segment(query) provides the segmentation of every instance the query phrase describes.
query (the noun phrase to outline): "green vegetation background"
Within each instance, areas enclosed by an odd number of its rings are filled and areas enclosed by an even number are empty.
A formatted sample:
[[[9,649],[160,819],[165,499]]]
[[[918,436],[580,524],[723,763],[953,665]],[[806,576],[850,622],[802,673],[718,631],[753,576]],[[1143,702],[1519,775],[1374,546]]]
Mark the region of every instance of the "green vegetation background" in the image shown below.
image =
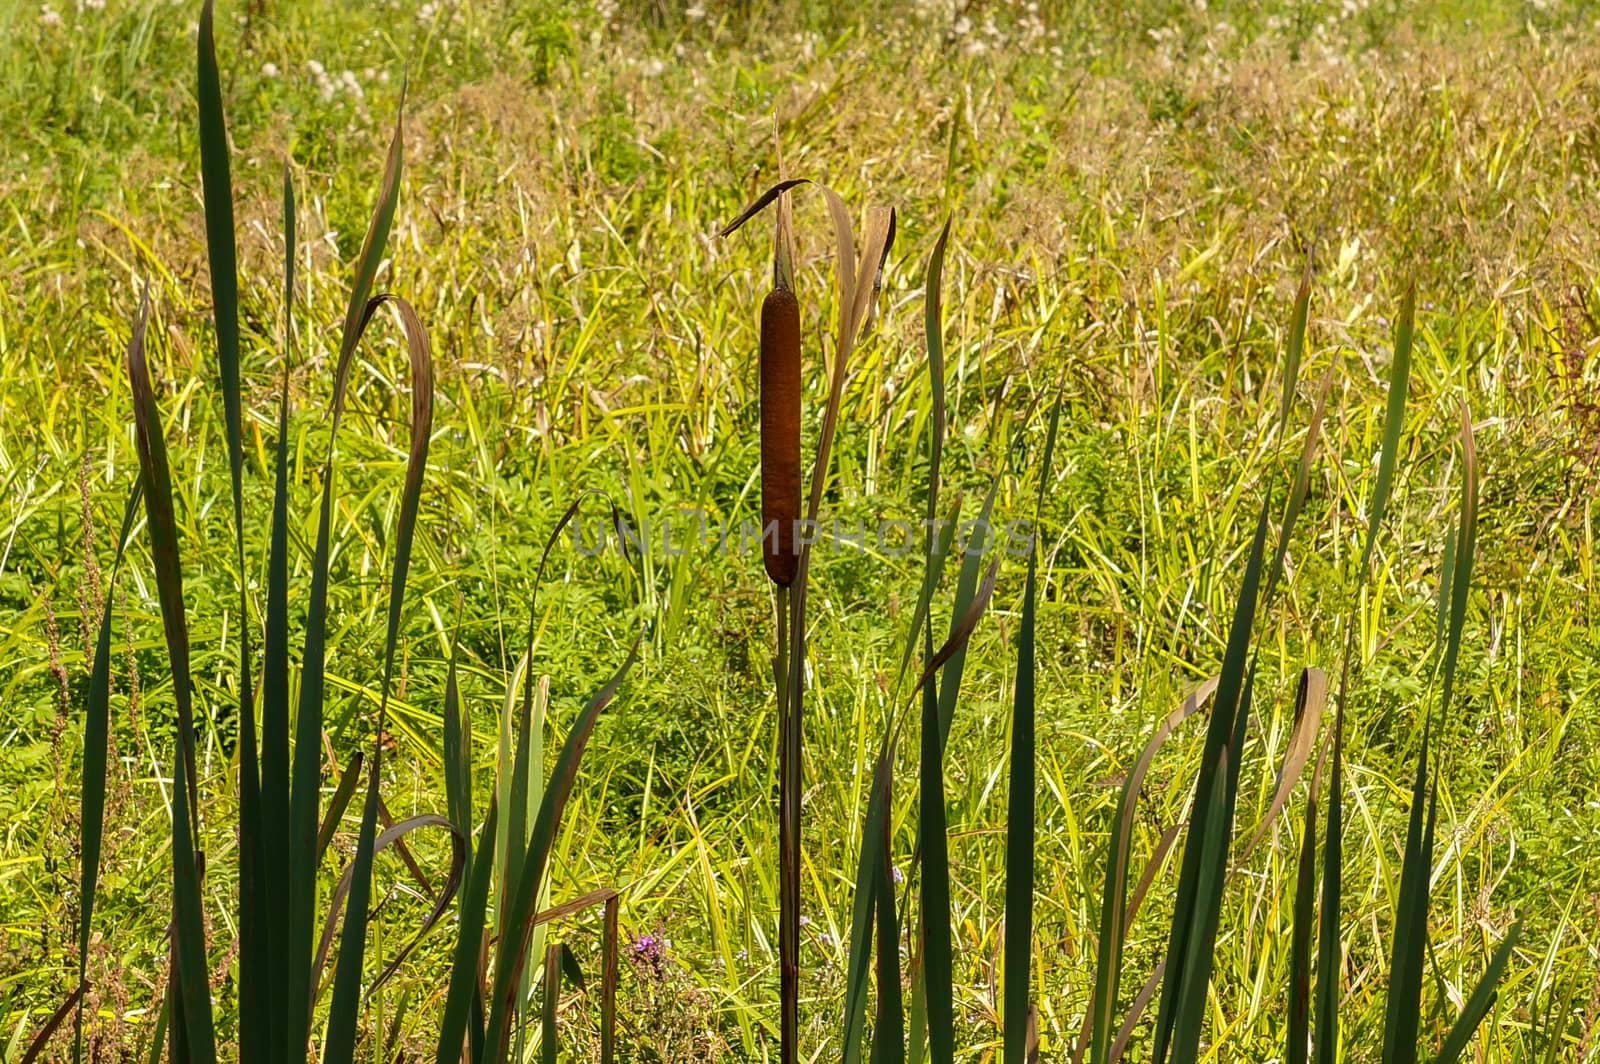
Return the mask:
[[[1350,1060],[1378,1027],[1409,766],[1419,739],[1457,399],[1472,403],[1485,489],[1460,703],[1443,750],[1431,996],[1457,1003],[1516,912],[1528,917],[1482,1059],[1526,1060],[1533,1013],[1567,993],[1578,1007],[1569,1047],[1583,1060],[1600,1006],[1600,756],[1593,536],[1600,382],[1600,59],[1594,10],[1559,3],[1101,4],[706,5],[247,1],[221,8],[218,33],[240,211],[248,495],[260,584],[276,385],[288,361],[296,537],[309,536],[336,322],[402,82],[408,82],[406,179],[382,287],[406,293],[429,326],[439,367],[438,433],[419,536],[385,800],[396,814],[442,808],[438,710],[450,633],[460,617],[479,766],[486,772],[539,547],[576,490],[607,489],[642,523],[695,507],[732,526],[756,518],[755,308],[768,271],[766,238],[713,234],[784,167],[901,213],[876,327],[851,374],[827,511],[848,525],[917,516],[929,399],[920,343],[922,264],[946,215],[955,219],[946,293],[954,477],[972,491],[1002,475],[999,513],[1030,518],[1029,468],[1002,461],[1038,393],[1066,382],[1057,479],[1041,522],[1050,574],[1040,609],[1040,833],[1037,925],[1043,1046],[1056,1059],[1076,1032],[1087,993],[1101,851],[1119,776],[1161,714],[1216,666],[1251,516],[1297,452],[1272,426],[1276,357],[1308,247],[1316,269],[1306,373],[1337,365],[1327,438],[1264,671],[1240,828],[1265,812],[1301,664],[1336,665],[1398,294],[1415,275],[1419,334],[1401,479],[1374,596],[1363,602],[1348,757],[1346,884]],[[136,462],[121,356],[140,282],[154,285],[153,353],[164,386],[202,702],[215,991],[227,1017],[235,572],[206,292],[193,102],[194,5],[151,0],[72,0],[0,8],[0,1045],[71,985],[76,769],[86,633]],[[642,570],[652,646],[597,734],[554,866],[557,899],[600,884],[625,888],[624,929],[670,939],[670,976],[625,975],[625,1006],[644,1059],[759,1059],[774,1040],[776,888],[769,601],[758,558],[654,547]],[[915,557],[845,551],[818,557],[806,836],[808,1045],[835,1039],[856,830],[914,583]],[[95,1035],[109,1051],[144,1044],[163,967],[165,779],[172,713],[148,559],[139,536],[119,596],[112,803],[95,954]],[[948,760],[960,1028],[975,1060],[995,1045],[1008,712],[1021,565],[1009,562],[974,648]],[[358,363],[342,454],[329,643],[331,745],[340,762],[373,737],[386,552],[403,457],[403,351],[390,337]],[[1268,1059],[1281,1042],[1295,819],[1229,892],[1218,956],[1213,1033],[1240,1059]],[[535,668],[550,675],[556,734],[634,629],[621,562],[568,549],[542,612]],[[810,412],[819,411],[832,294],[822,211],[799,200]],[[400,1015],[403,1045],[428,1046],[446,953],[433,949],[375,1004],[374,1030]],[[288,158],[302,200],[300,325],[287,361],[281,335],[279,169]],[[1156,762],[1139,847],[1183,813],[1199,729]],[[383,922],[402,929],[426,910],[397,866],[382,865]],[[1135,979],[1155,962],[1164,890],[1159,885],[1129,952]]]

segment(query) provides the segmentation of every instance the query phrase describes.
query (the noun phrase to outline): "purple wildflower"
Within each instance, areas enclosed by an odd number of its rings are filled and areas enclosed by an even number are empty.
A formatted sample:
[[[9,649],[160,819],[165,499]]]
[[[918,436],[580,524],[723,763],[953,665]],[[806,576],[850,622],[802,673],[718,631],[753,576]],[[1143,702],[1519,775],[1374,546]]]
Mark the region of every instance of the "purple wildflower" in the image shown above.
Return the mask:
[[[653,964],[659,964],[664,958],[665,941],[658,934],[644,933],[635,937],[630,944],[629,948],[635,958]]]

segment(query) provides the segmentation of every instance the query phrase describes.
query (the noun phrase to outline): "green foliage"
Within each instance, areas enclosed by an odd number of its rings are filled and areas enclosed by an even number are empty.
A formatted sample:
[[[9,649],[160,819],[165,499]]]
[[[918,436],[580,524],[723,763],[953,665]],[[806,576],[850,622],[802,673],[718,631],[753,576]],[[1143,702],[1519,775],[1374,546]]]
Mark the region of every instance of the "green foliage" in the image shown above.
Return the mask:
[[[247,883],[290,871],[296,958],[312,954],[343,864],[368,851],[371,880],[353,1051],[455,1059],[441,1020],[460,1014],[456,1046],[485,1040],[468,975],[499,961],[450,928],[503,930],[512,893],[534,908],[616,887],[623,1059],[684,1059],[642,1025],[666,1017],[698,1055],[777,1057],[781,894],[791,893],[803,1051],[924,1060],[946,981],[955,1060],[1031,1049],[1030,1004],[1041,1058],[1148,1058],[1155,1028],[1139,1008],[1185,901],[1198,945],[1174,995],[1207,1002],[1198,1038],[1244,1058],[1377,1059],[1390,1010],[1423,1059],[1562,1060],[1576,1057],[1593,983],[1595,693],[1591,452],[1583,402],[1594,381],[1593,68],[1587,15],[1567,4],[1137,5],[1030,12],[1007,2],[958,18],[936,9],[705,3],[704,15],[533,4],[247,5],[218,11],[216,99],[195,82],[193,13],[157,0],[0,10],[0,122],[7,150],[0,339],[0,1046],[18,1060],[82,979],[84,1055],[141,1060],[197,1017],[164,1008],[176,782],[204,865],[204,973],[220,1057],[254,1041],[257,942]],[[928,551],[815,550],[807,611],[799,882],[780,884],[771,606],[757,564],[697,543],[683,556],[585,557],[558,540],[529,617],[550,527],[578,490],[602,489],[634,520],[692,505],[736,527],[754,504],[753,298],[771,272],[766,240],[707,240],[709,226],[788,173],[826,173],[847,197],[902,203],[893,257],[829,414],[840,299],[819,241],[800,240],[808,447],[831,432],[824,517],[1037,516],[1032,803],[1020,765],[1025,565],[1003,557],[983,616],[930,678],[921,674],[981,591],[988,559],[948,556],[931,586]],[[366,345],[351,358],[337,443],[325,405],[372,205],[374,160],[407,81],[406,193],[371,285],[411,293],[436,345],[441,379],[403,612],[390,624],[412,388],[398,346]],[[143,500],[119,572],[112,558],[138,456],[122,352],[147,279],[153,439],[165,442],[190,664],[172,669]],[[529,934],[507,1024],[513,1051],[541,1052],[541,1005],[557,1004],[563,1054],[599,1057],[599,921]],[[1262,589],[1234,723],[1216,760],[1198,731],[1263,510]],[[558,752],[579,734],[585,757],[549,833],[545,873],[509,890],[510,792],[524,707],[530,710],[519,817],[530,843]],[[1303,734],[1295,686],[1306,663],[1345,668],[1304,808],[1286,756]],[[1463,400],[1474,410],[1481,487],[1470,567],[1459,566],[1461,454],[1451,422]],[[946,868],[950,959],[930,999],[921,859]],[[272,859],[234,829],[285,808],[316,861]],[[584,713],[649,618],[622,712]],[[1211,878],[1180,900],[1183,826],[1217,816],[1195,847]],[[591,969],[547,996],[539,974],[559,938]],[[927,263],[945,217],[942,332],[928,335]],[[237,402],[216,346],[237,271]],[[289,634],[308,621],[322,535],[321,651],[305,655]],[[460,884],[439,928],[406,953],[433,909],[461,842]],[[1285,513],[1309,435],[1322,440],[1291,537]],[[330,945],[326,987],[306,1021],[321,1053],[339,951]],[[1047,477],[1040,398],[1060,391],[1061,430]],[[452,824],[382,842],[386,828],[430,809]],[[1295,303],[1309,245],[1317,265],[1305,341]],[[672,943],[650,969],[624,944],[646,931]],[[99,875],[88,858],[97,781],[104,781]],[[195,112],[225,106],[232,128],[196,137]],[[924,818],[944,825],[944,862],[918,844]],[[1328,382],[1325,431],[1305,430],[1319,381]],[[77,1000],[39,1057],[64,1054]],[[1209,766],[1221,782],[1197,814],[1194,783]],[[238,244],[231,269],[205,249],[226,231]],[[368,819],[370,772],[385,801]]]

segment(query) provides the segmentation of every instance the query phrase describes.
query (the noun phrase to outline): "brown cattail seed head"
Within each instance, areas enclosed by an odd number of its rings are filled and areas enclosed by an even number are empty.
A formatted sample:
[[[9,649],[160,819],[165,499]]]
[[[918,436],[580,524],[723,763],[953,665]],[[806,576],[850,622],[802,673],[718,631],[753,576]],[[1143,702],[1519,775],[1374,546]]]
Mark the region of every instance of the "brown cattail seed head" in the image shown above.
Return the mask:
[[[776,585],[788,587],[796,576],[798,561],[796,535],[801,499],[800,446],[801,372],[799,307],[793,292],[777,287],[766,296],[761,309],[760,350],[761,481],[764,566],[769,577]]]

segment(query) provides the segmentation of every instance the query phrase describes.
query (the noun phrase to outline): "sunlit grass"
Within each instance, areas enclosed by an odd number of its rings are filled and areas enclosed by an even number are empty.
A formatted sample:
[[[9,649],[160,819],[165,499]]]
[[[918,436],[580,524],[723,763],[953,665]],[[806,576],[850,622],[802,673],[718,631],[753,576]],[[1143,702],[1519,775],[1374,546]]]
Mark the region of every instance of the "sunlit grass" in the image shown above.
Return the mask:
[[[1078,1034],[1092,985],[1105,850],[1121,780],[1161,717],[1219,665],[1256,510],[1295,471],[1304,417],[1281,428],[1278,367],[1308,240],[1316,278],[1298,409],[1333,365],[1324,444],[1262,653],[1237,827],[1252,832],[1271,801],[1303,664],[1336,668],[1350,630],[1357,664],[1345,745],[1345,1038],[1353,1060],[1381,1044],[1390,946],[1444,540],[1455,517],[1457,406],[1473,410],[1483,495],[1476,580],[1468,601],[1455,711],[1436,735],[1439,827],[1425,1000],[1424,1044],[1435,1047],[1518,911],[1526,923],[1483,1042],[1488,1059],[1525,1060],[1581,1030],[1595,990],[1594,635],[1591,431],[1575,403],[1593,383],[1595,226],[1594,54],[1568,13],[1437,7],[1408,21],[1376,9],[1315,29],[1213,6],[1208,16],[1140,10],[1113,24],[1062,17],[1052,46],[969,49],[985,28],[916,18],[875,33],[748,41],[731,17],[605,30],[592,12],[508,29],[486,5],[447,5],[444,21],[269,4],[255,26],[219,29],[239,192],[244,505],[268,512],[283,361],[279,181],[286,152],[301,196],[300,303],[289,422],[290,588],[309,583],[335,335],[401,80],[410,75],[406,200],[378,286],[408,294],[426,320],[440,367],[435,439],[387,725],[396,742],[383,786],[395,813],[443,811],[442,688],[460,615],[459,679],[484,771],[524,639],[533,565],[574,487],[606,488],[639,520],[693,505],[734,526],[758,516],[754,302],[770,276],[765,240],[716,240],[712,231],[773,180],[771,111],[788,161],[858,202],[895,202],[900,226],[878,313],[846,383],[826,508],[849,521],[921,517],[933,403],[924,351],[923,268],[946,215],[947,498],[997,487],[997,513],[1031,516],[1042,434],[1032,401],[1064,378],[1062,433],[1040,527],[1036,983],[1044,1051],[1058,1057]],[[73,983],[74,812],[86,643],[79,633],[86,513],[106,572],[136,463],[121,359],[139,277],[153,281],[151,336],[191,601],[209,906],[232,891],[238,611],[224,425],[213,369],[187,9],[109,0],[104,15],[63,6],[60,34],[25,7],[5,15],[7,91],[0,333],[0,928],[0,1001],[11,1033],[31,1030]],[[619,885],[625,933],[662,932],[732,1053],[756,1059],[776,1045],[778,894],[770,607],[759,560],[699,549],[642,560],[650,645],[625,698],[599,726],[552,861],[556,899]],[[922,568],[911,553],[817,553],[806,729],[802,1041],[835,1052],[863,810]],[[173,705],[143,528],[116,589],[107,865],[92,956],[101,1037],[141,1047],[153,1022],[161,925]],[[1009,745],[1024,566],[1007,561],[973,645],[946,756],[956,1023],[964,1048],[998,1051]],[[399,348],[356,360],[332,522],[327,718],[340,764],[373,741],[409,396]],[[1223,895],[1209,1029],[1246,1057],[1282,1053],[1302,791]],[[551,673],[553,743],[637,630],[619,559],[562,551],[533,623],[536,670]],[[1394,311],[1413,272],[1420,302],[1410,401],[1390,519],[1366,583],[1356,580],[1382,430]],[[1131,844],[1138,868],[1185,813],[1203,730],[1189,725],[1155,763]],[[808,452],[828,388],[819,359],[836,312],[827,245],[802,242]],[[439,943],[409,964],[403,1037],[429,1045],[451,957]],[[1177,851],[1130,933],[1124,997],[1160,959]],[[427,910],[384,856],[377,884],[393,927]],[[267,586],[267,526],[247,526],[245,580],[258,600]],[[893,805],[896,861],[907,872],[919,811],[908,795]],[[52,644],[73,695],[59,728]],[[415,846],[430,869],[448,862],[442,838]],[[821,212],[801,201],[803,235],[826,233]],[[234,929],[218,918],[211,932],[218,965]]]

